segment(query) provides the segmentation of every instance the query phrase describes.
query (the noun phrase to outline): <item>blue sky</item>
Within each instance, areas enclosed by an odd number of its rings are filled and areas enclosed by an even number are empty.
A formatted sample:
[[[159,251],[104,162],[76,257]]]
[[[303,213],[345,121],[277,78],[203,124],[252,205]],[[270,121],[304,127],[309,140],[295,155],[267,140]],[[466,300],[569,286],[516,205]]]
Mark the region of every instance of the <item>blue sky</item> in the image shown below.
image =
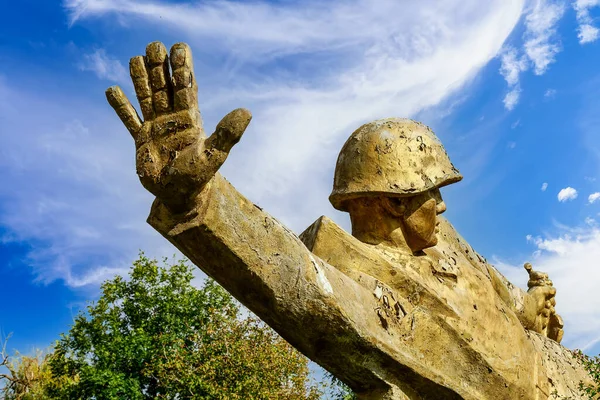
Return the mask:
[[[68,328],[74,313],[97,295],[100,282],[126,270],[141,249],[151,256],[171,256],[177,251],[144,223],[153,197],[144,191],[135,176],[133,142],[104,99],[105,88],[116,83],[134,100],[127,67],[129,58],[144,52],[146,44],[159,39],[169,47],[177,41],[189,42],[194,53],[200,103],[206,128],[209,132],[225,113],[240,106],[252,110],[254,120],[222,170],[225,176],[245,195],[299,233],[322,214],[349,228],[348,216],[334,210],[328,202],[336,156],[347,136],[362,123],[382,117],[413,117],[433,127],[466,179],[442,191],[448,207],[447,216],[473,247],[501,269],[516,285],[525,286],[527,277],[521,263],[531,261],[536,268],[549,272],[557,288],[557,311],[566,319],[564,345],[600,353],[600,297],[598,293],[600,248],[600,154],[600,0],[464,0],[297,2],[284,0],[275,2],[96,0],[39,1],[23,0],[5,5],[5,20],[0,28],[0,267],[4,300],[0,305],[0,333],[13,335],[9,346],[26,352],[35,347],[46,347]]]

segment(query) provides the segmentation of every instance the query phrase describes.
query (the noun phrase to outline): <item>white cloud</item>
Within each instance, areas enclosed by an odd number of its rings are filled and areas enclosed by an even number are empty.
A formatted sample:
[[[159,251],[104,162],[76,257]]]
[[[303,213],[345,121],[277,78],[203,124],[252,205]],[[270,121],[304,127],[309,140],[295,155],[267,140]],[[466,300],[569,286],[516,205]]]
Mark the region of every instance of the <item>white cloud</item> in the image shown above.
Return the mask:
[[[544,94],[544,97],[547,98],[554,98],[556,95],[556,90],[554,89],[547,89]]]
[[[509,86],[515,86],[519,84],[519,76],[521,72],[527,70],[527,60],[523,57],[519,57],[516,49],[512,47],[507,47],[501,55],[501,61],[500,74],[504,77],[506,81]]]
[[[79,62],[79,68],[84,71],[90,71],[95,73],[98,78],[107,80],[121,84],[126,85],[130,75],[128,73],[119,60],[109,57],[104,49],[98,49],[92,53],[83,55],[83,59]]]
[[[510,111],[511,110],[517,105],[520,97],[520,93],[521,91],[519,87],[515,87],[506,94],[503,100],[504,105],[506,109]]]
[[[520,73],[527,71],[532,64],[535,75],[542,75],[555,60],[556,56],[561,49],[560,41],[556,31],[557,24],[564,14],[565,8],[563,1],[541,0],[534,0],[525,12],[525,30],[523,34],[523,40],[522,49],[508,46],[501,55],[501,65],[500,72],[507,82],[509,91],[503,101],[506,109],[510,111],[518,104],[521,92],[520,81]]]
[[[88,101],[77,97],[55,101],[28,94],[22,91],[10,90],[0,86],[0,90],[10,101],[10,108],[0,113],[5,127],[11,132],[18,131],[18,135],[0,133],[4,145],[0,152],[0,167],[3,171],[3,184],[0,190],[0,224],[3,228],[0,243],[25,242],[32,246],[26,261],[31,267],[37,280],[48,283],[58,279],[71,287],[96,285],[118,273],[126,272],[140,249],[145,249],[150,256],[170,256],[176,251],[145,223],[152,197],[142,189],[135,174],[132,155],[133,145],[107,107],[92,106]],[[37,118],[21,118],[29,112]],[[4,105],[0,100],[0,110],[4,110]]]
[[[577,198],[578,194],[577,190],[571,187],[566,187],[568,188],[561,189],[557,196],[558,200],[561,202],[565,202],[569,200],[573,200]]]
[[[557,290],[556,298],[557,302],[556,309],[565,321],[565,333],[563,344],[570,348],[579,348],[588,351],[600,338],[600,296],[597,296],[597,286],[600,281],[600,271],[597,267],[597,261],[600,257],[600,230],[594,226],[583,228],[575,228],[561,227],[561,232],[558,236],[545,238],[528,235],[527,240],[536,246],[536,250],[532,256],[534,269],[547,272]],[[510,281],[526,290],[527,275],[521,263],[519,267],[499,262],[497,266]]]
[[[546,191],[547,187],[548,187],[548,183],[544,182],[541,187],[541,191]]]
[[[576,0],[572,3],[575,10],[578,24],[578,37],[580,44],[585,44],[597,40],[600,35],[600,30],[593,25],[593,20],[590,14],[590,9],[600,5],[600,0]]]
[[[561,49],[561,45],[556,33],[556,27],[558,22],[564,14],[565,8],[563,1],[540,0],[536,0],[525,19],[524,48],[525,53],[532,62],[534,67],[534,73],[539,76],[546,71],[549,65],[555,61],[555,56]]]
[[[119,16],[126,15],[162,25],[197,38],[210,38],[206,45],[225,44],[237,57],[259,59],[265,57],[279,57],[283,55],[336,49],[341,51],[363,46],[371,47],[375,44],[383,51],[401,47],[408,54],[426,54],[436,46],[432,39],[453,34],[446,24],[450,20],[467,20],[469,16],[480,15],[484,8],[471,2],[462,10],[458,9],[456,1],[437,2],[425,1],[417,5],[403,4],[389,0],[384,0],[373,3],[366,0],[331,2],[308,1],[297,4],[286,2],[274,4],[265,1],[247,2],[224,1],[174,5],[168,2],[148,2],[137,0],[66,0],[62,3],[69,12],[71,25],[86,18],[100,17],[110,14]],[[427,29],[407,32],[399,24],[417,25]],[[521,6],[522,2],[518,0],[502,11],[510,10],[515,5]],[[417,12],[416,18],[411,18],[411,12]],[[398,31],[404,31],[408,35],[398,35]]]
[[[517,144],[517,143],[513,141],[509,141],[507,145],[507,146],[509,149],[513,149],[516,148]]]
[[[588,200],[590,204],[592,204],[598,200],[600,199],[600,192],[596,192],[594,193],[593,193],[588,196]]]
[[[600,33],[600,29],[597,28],[589,24],[581,24],[578,29],[578,36],[580,44],[584,44],[592,42],[598,39]]]
[[[509,91],[505,96],[503,101],[506,109],[510,111],[515,107],[519,100],[521,89],[520,90],[519,77],[520,73],[528,69],[526,57],[518,56],[517,49],[510,47],[504,49],[501,55],[501,62],[500,73],[505,79],[509,87]]]

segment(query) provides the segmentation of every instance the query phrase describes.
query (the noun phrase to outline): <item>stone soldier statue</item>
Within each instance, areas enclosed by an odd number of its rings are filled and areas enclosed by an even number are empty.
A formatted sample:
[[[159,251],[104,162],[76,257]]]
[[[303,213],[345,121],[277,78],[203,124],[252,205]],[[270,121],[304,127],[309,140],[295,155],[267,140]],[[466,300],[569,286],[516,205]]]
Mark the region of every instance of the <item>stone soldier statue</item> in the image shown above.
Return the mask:
[[[145,56],[131,58],[130,72],[143,116],[143,122],[118,86],[107,89],[107,99],[135,140],[137,173],[143,186],[156,196],[148,222],[188,257],[299,350],[351,387],[363,399],[547,399],[553,391],[575,397],[578,381],[587,379],[583,369],[558,342],[562,336],[562,322],[554,310],[556,291],[549,281],[530,271],[530,289],[527,293],[511,285],[500,273],[473,250],[439,214],[446,210],[438,188],[462,179],[434,134],[425,125],[406,119],[383,119],[362,126],[350,136],[338,158],[331,202],[335,208],[351,213],[352,235],[322,216],[299,237],[243,196],[217,172],[252,119],[246,109],[236,109],[223,118],[212,135],[205,137],[199,112],[191,51],[185,43],[174,44],[169,55],[162,42],[149,43]]]

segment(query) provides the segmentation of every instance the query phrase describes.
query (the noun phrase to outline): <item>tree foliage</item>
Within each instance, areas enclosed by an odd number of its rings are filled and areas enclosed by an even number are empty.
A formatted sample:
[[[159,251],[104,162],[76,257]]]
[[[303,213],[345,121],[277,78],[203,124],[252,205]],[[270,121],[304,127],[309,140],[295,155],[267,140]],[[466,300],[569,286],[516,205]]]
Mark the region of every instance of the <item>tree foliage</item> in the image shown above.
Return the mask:
[[[142,254],[134,263],[128,281],[120,276],[101,285],[102,295],[98,301],[89,305],[86,313],[80,313],[69,332],[61,336],[48,360],[52,378],[46,387],[46,395],[51,398],[72,399],[288,399],[318,399],[322,386],[309,380],[308,360],[255,317],[240,318],[240,307],[227,292],[209,278],[199,290],[192,285],[192,269],[184,261],[162,266]]]
[[[325,377],[328,382],[326,385],[328,390],[327,397],[332,400],[357,400],[358,398],[356,394],[345,384],[330,373],[326,371],[325,373]]]
[[[583,397],[592,400],[600,399],[600,355],[596,356],[589,356],[584,354],[581,350],[577,349],[572,351],[573,357],[584,366],[585,370],[589,373],[590,380],[586,382],[583,381],[579,382],[579,394],[578,399]],[[553,399],[564,400],[574,400],[571,396],[560,396],[556,390],[551,394]]]
[[[574,355],[584,366],[590,375],[592,382],[588,383],[580,382],[579,387],[580,391],[591,399],[596,399],[600,397],[600,356],[589,356],[585,354],[580,350],[575,350]]]
[[[0,357],[0,383],[1,381],[0,398],[7,400],[29,400],[42,399],[44,392],[44,383],[49,381],[51,376],[47,362],[47,354],[38,351],[34,356],[21,355],[17,353],[13,356],[9,355],[6,350],[7,338],[3,344]]]

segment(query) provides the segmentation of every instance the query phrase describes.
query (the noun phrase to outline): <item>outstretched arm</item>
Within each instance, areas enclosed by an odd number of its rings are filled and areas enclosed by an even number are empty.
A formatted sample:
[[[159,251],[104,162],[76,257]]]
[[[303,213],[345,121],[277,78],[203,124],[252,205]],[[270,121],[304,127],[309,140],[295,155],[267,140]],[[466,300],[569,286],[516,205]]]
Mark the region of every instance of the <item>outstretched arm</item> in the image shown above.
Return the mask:
[[[373,311],[377,306],[375,297],[368,290],[313,255],[295,235],[244,197],[217,172],[232,148],[239,140],[251,119],[250,113],[244,109],[234,110],[223,118],[212,135],[207,138],[202,127],[197,100],[197,89],[190,48],[182,42],[174,45],[168,57],[166,48],[158,41],[147,46],[145,57],[139,56],[131,59],[130,72],[143,116],[143,121],[118,86],[106,90],[107,99],[135,140],[137,173],[143,186],[156,196],[148,222],[204,271],[302,352],[326,368],[359,392],[384,392],[391,387],[386,378],[402,375],[389,372],[400,368],[411,370],[415,381],[426,382],[414,371],[424,368],[408,358],[390,354],[388,334]],[[369,355],[369,362],[364,362],[365,353]]]
[[[303,353],[327,369],[367,399],[426,398],[455,399],[524,398],[535,390],[527,372],[514,374],[512,363],[508,369],[505,361],[517,357],[525,366],[535,359],[534,349],[526,343],[519,325],[506,323],[522,346],[515,350],[504,346],[502,356],[489,358],[471,345],[473,338],[459,330],[454,320],[420,306],[403,313],[394,324],[383,324],[381,303],[391,310],[387,295],[378,295],[357,282],[375,278],[359,275],[356,281],[314,256],[294,234],[243,196],[217,172],[250,121],[250,113],[243,109],[235,110],[223,118],[210,138],[205,136],[200,119],[190,49],[184,44],[177,44],[171,49],[170,67],[166,49],[160,42],[148,45],[146,56],[133,58],[130,65],[131,75],[144,118],[143,122],[118,87],[107,89],[107,98],[133,137],[136,145],[137,172],[144,187],[156,196],[148,222],[204,271]],[[447,354],[452,349],[451,362],[440,362],[439,354]],[[420,304],[418,291],[414,301]]]

